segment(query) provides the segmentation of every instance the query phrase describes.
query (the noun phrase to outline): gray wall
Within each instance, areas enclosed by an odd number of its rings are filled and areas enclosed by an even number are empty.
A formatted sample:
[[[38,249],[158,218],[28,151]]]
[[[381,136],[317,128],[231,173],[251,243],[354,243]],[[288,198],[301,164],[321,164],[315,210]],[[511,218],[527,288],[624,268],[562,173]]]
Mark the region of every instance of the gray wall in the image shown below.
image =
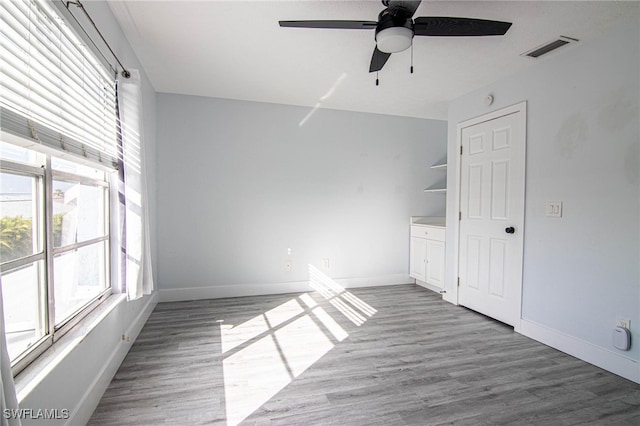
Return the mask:
[[[332,278],[374,277],[403,274],[407,283],[408,263],[409,221],[410,215],[444,215],[445,197],[440,194],[424,194],[423,189],[443,176],[428,168],[446,155],[446,122],[319,109],[311,114],[309,108],[168,94],[158,94],[158,202],[159,290],[235,286],[239,295],[242,285],[253,284],[255,292],[267,293],[283,291],[277,284],[309,280],[308,263],[320,268],[322,258],[330,258],[330,269],[323,271]],[[287,258],[293,261],[293,271],[284,271]]]
[[[522,315],[525,320],[541,325],[572,345],[579,346],[584,342],[605,358],[609,352],[636,360],[640,359],[640,230],[639,129],[640,67],[638,17],[631,24],[597,39],[559,50],[532,68],[462,97],[451,103],[449,113],[449,151],[453,156],[456,149],[456,124],[464,120],[523,101],[528,102],[526,181],[526,197]],[[617,316],[630,318],[634,342],[631,352],[620,352],[612,347],[612,332]],[[453,250],[457,235],[451,231],[448,236],[447,288],[453,290],[457,267]],[[564,201],[562,219],[545,217],[545,201]],[[457,195],[450,189],[447,204],[450,219],[456,214]],[[490,108],[484,107],[483,100],[491,92],[497,102]],[[453,183],[459,171],[449,166],[449,180]]]

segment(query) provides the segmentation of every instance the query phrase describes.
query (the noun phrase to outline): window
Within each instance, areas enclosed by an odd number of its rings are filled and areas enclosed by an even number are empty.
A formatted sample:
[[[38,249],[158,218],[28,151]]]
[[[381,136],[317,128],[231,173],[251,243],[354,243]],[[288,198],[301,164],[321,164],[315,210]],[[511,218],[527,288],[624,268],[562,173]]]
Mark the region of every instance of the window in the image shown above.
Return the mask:
[[[16,370],[20,370],[50,345],[111,292],[109,273],[109,185],[105,172],[66,160],[0,142],[0,268],[5,315],[5,327],[9,355]]]
[[[15,374],[50,346],[111,292],[110,267],[110,192],[108,175],[118,164],[118,132],[114,70],[103,63],[60,15],[65,3],[45,0],[0,1],[0,56],[3,66],[0,90],[0,271],[4,304],[4,321],[9,354]]]
[[[52,217],[53,273],[55,309],[54,323],[57,327],[68,320],[79,310],[105,290],[108,286],[108,256],[109,252],[108,239],[109,230],[108,215],[109,198],[108,187],[103,172],[84,166],[76,166],[72,163],[53,157],[51,161],[52,167],[52,197],[53,213]],[[74,170],[74,165],[77,172],[95,176],[91,178],[59,170]]]

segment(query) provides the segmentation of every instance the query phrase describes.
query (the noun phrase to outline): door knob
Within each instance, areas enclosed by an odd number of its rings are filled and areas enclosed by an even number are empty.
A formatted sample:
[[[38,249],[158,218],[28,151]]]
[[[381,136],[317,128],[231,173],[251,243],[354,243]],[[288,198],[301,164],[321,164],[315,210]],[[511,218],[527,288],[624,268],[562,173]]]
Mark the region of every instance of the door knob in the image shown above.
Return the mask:
[[[515,232],[515,228],[513,227],[507,227],[506,229],[505,227],[505,232],[509,234],[514,234]]]

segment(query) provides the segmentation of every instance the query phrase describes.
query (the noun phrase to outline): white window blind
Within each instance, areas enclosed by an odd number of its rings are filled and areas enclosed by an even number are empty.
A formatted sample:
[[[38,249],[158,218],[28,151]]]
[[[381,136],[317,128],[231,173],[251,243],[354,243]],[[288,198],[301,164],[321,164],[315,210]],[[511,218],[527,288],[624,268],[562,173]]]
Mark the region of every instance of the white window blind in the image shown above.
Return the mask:
[[[1,80],[0,87],[0,126],[4,137],[18,136],[34,143],[27,146],[34,149],[41,148],[67,152],[114,169],[117,165],[117,129],[115,84],[114,77],[58,14],[54,7],[46,0],[0,1],[1,24],[0,49]]]

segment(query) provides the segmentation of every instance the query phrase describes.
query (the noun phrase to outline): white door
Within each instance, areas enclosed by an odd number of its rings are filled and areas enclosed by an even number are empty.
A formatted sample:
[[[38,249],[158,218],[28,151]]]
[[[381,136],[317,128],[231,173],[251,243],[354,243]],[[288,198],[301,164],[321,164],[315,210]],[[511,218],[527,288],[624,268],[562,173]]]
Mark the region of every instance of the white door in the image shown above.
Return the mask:
[[[416,279],[425,282],[425,270],[427,246],[427,240],[422,238],[412,237],[410,239],[410,276]]]
[[[426,240],[426,263],[425,282],[441,288],[444,288],[444,267],[445,243],[440,241],[432,240]]]
[[[522,269],[524,210],[525,156],[525,107],[505,115],[462,128],[461,135],[462,152],[460,162],[461,167],[460,196],[459,285],[458,302],[462,305],[503,322],[515,326],[521,314]]]

